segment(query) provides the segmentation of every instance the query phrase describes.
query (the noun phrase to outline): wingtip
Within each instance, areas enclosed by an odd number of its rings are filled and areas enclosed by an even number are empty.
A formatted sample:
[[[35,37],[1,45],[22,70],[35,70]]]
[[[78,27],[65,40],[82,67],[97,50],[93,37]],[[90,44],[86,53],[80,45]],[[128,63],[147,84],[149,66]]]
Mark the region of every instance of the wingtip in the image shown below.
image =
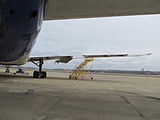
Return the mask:
[[[152,53],[148,53],[147,55],[152,55]]]

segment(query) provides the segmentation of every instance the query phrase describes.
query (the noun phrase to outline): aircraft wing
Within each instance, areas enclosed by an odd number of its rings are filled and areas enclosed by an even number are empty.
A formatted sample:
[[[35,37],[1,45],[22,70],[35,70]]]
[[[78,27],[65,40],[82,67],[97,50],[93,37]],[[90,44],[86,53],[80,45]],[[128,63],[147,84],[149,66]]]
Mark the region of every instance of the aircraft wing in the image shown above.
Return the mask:
[[[49,60],[56,60],[55,63],[67,63],[71,61],[72,59],[76,59],[91,58],[101,58],[106,57],[104,58],[109,57],[134,57],[143,56],[150,55],[153,53],[148,53],[150,54],[143,54],[135,55],[121,54],[111,54],[97,55],[84,55],[80,57],[70,56],[54,56],[40,57],[30,57],[28,61],[29,62],[34,62],[42,60],[44,61]]]
[[[136,15],[155,14],[160,14],[160,0],[46,0],[46,6],[44,19],[46,20],[65,19],[84,18],[100,17],[115,16],[119,16]]]

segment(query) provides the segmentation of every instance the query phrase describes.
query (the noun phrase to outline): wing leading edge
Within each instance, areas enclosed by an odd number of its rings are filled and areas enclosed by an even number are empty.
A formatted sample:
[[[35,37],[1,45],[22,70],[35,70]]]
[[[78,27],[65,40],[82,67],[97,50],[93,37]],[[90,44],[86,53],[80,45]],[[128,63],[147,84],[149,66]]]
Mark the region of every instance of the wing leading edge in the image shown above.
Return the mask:
[[[160,14],[160,0],[47,0],[46,5],[46,7],[44,19],[46,20],[65,19],[84,18],[100,17],[115,16],[119,16],[136,15],[155,14]]]

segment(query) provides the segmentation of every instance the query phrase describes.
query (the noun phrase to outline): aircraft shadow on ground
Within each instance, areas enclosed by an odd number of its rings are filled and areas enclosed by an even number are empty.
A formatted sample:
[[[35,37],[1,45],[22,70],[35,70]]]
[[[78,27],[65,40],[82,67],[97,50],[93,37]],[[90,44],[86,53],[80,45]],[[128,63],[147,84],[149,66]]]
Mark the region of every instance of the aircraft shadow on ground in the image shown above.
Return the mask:
[[[9,78],[7,79],[16,78],[32,78],[32,76],[22,75],[18,75],[6,74],[0,74],[0,79],[5,79]]]
[[[60,77],[47,77],[47,79],[54,80],[60,80],[65,81],[63,80],[74,81],[80,81],[93,82],[113,82],[111,83],[116,82],[116,83],[119,82],[124,82],[122,81],[116,81],[114,80],[115,81],[111,80],[107,79],[109,80],[105,79],[107,80],[94,79],[72,79],[66,78],[62,77],[64,78]]]
[[[115,83],[120,82],[124,82],[122,81],[117,81],[113,80],[115,81],[106,78],[105,80],[95,79],[70,79],[66,77],[52,77],[48,76],[47,78],[34,78],[30,75],[21,75],[7,74],[0,73],[0,81],[4,81],[8,79],[12,79],[13,77],[13,79],[18,78],[27,78],[35,80],[39,79],[43,80],[42,79],[46,80],[45,79],[51,80],[55,81],[53,80],[58,80],[65,81],[63,80],[70,81],[79,81],[94,82],[113,82],[111,83],[115,82],[113,83],[117,82]]]

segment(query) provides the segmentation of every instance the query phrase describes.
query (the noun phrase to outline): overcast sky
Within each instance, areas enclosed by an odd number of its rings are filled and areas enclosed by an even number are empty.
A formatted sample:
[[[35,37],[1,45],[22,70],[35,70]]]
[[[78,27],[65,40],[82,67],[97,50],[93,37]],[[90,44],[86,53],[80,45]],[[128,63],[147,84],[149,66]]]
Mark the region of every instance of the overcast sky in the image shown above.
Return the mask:
[[[133,54],[154,53],[150,56],[141,57],[127,58],[110,58],[96,59],[93,63],[93,69],[110,69],[133,70],[140,70],[143,68],[146,70],[156,70],[160,71],[160,15],[151,15],[149,16],[140,16],[120,17],[116,17],[98,18],[90,19],[68,20],[62,20],[48,21],[43,23],[42,30],[34,47],[32,51],[31,56],[39,56],[70,55],[74,55],[79,56],[85,54],[111,54],[124,53]],[[47,68],[71,68],[76,67],[74,66],[78,64],[83,60],[74,60],[67,64],[62,64],[56,65],[53,61],[47,62],[44,67]],[[30,62],[27,66],[31,66]],[[91,65],[88,66],[90,69]]]

